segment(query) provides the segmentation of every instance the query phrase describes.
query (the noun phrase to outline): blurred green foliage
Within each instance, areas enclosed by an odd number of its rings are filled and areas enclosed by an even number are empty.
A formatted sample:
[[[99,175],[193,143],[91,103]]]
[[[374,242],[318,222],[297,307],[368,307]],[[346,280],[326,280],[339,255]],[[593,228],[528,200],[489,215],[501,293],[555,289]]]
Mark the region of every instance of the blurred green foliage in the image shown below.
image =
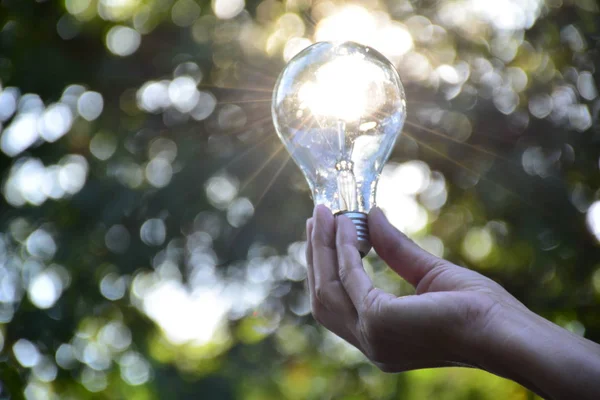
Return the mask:
[[[526,399],[534,396],[518,385],[480,371],[459,369],[426,370],[397,375],[384,375],[342,341],[318,327],[312,319],[304,286],[304,224],[312,209],[308,188],[273,132],[270,114],[270,92],[285,61],[314,40],[356,40],[376,47],[395,63],[406,86],[409,114],[405,130],[382,177],[378,201],[393,222],[429,250],[496,279],[534,311],[575,332],[600,342],[600,202],[598,97],[600,33],[597,3],[591,0],[539,0],[367,1],[356,3],[309,0],[213,0],[0,0],[0,166],[2,185],[0,200],[0,299],[1,397],[16,399],[327,399]],[[389,271],[374,254],[364,264],[379,286],[400,295],[412,290]]]

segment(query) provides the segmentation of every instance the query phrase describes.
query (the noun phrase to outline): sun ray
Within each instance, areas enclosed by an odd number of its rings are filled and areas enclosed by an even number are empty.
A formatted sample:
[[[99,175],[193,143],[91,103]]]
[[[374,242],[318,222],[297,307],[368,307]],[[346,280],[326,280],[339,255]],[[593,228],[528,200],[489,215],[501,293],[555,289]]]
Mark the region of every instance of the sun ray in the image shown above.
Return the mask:
[[[255,209],[258,208],[264,198],[279,176],[291,159],[292,158],[288,155],[284,155],[284,160],[271,179],[257,200],[254,205]]]
[[[280,144],[274,152],[263,162],[261,166],[257,168],[251,176],[244,181],[240,188],[239,193],[243,192],[260,174],[268,165],[285,147],[283,144]]]
[[[274,85],[277,79],[277,77],[269,74],[264,72],[264,70],[254,66],[247,64],[238,64],[238,68],[242,69],[241,70],[240,72],[246,71],[251,74],[255,74],[260,76],[264,78],[270,82]]]
[[[239,162],[247,156],[256,150],[264,144],[268,142],[271,137],[272,131],[265,131],[259,139],[249,147],[229,161],[223,166],[219,169],[227,169],[233,165]]]
[[[241,192],[256,178],[277,155],[285,148],[285,144],[281,143],[278,147],[273,154],[272,153],[266,161],[242,184],[240,191]],[[290,140],[292,140],[295,135],[302,130],[307,121],[311,119],[311,115],[309,113],[302,121],[299,127],[293,134]]]
[[[436,102],[433,100],[418,100],[410,99],[412,100],[408,100],[406,105],[408,109],[409,108],[412,108],[411,105],[415,104],[421,104],[436,105]]]
[[[483,136],[492,140],[498,143],[505,144],[514,144],[515,140],[513,138],[500,136],[485,132],[481,130],[477,130],[476,132],[477,132],[476,136]],[[414,126],[420,128],[425,129],[432,129],[430,128],[424,127],[424,126],[416,122],[410,122],[413,124],[417,124]]]
[[[226,86],[210,84],[199,84],[198,86],[199,88],[214,89],[221,89],[226,90],[255,92],[272,93],[274,89],[270,88],[253,87],[231,86]]]
[[[499,154],[476,145],[471,144],[467,142],[461,141],[451,136],[435,130],[413,122],[407,120],[405,123],[413,127],[427,132],[437,136],[453,142],[459,145],[462,145],[476,151],[492,156],[501,160],[509,164],[514,167],[516,166],[514,161]]]
[[[265,188],[261,194],[253,204],[255,211],[259,207],[266,195],[290,160],[292,158],[288,155],[285,155],[282,164],[278,168],[273,176],[270,180]],[[231,238],[231,243],[235,243],[239,235],[245,227],[241,227],[235,230]],[[225,265],[228,263],[226,262],[220,265]],[[282,149],[280,149],[274,154],[276,154]],[[241,193],[243,189],[239,191]]]
[[[225,104],[240,104],[255,103],[253,102],[259,103],[263,103],[270,102],[273,100],[270,98],[268,99],[261,99],[241,100],[221,101],[220,101],[216,103],[220,105]]]
[[[227,132],[228,131],[226,131],[221,134],[229,136],[233,136],[246,132],[251,129],[254,128],[258,127],[266,123],[267,123],[271,122],[272,118],[271,114],[269,112],[269,114],[263,117],[257,119],[253,121],[247,122],[242,128]]]
[[[521,196],[515,192],[509,189],[503,185],[488,178],[481,173],[453,159],[447,155],[435,148],[417,139],[412,135],[405,131],[405,134],[419,144],[438,155],[454,164],[463,169],[473,174],[481,179],[486,181],[502,189],[513,196],[529,206],[534,208],[534,205]]]

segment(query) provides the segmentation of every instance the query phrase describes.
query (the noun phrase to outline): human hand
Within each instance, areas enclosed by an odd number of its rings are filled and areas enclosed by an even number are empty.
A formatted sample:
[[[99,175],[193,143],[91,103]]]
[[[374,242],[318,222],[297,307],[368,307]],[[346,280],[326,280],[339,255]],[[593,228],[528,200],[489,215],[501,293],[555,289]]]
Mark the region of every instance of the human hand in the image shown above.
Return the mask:
[[[397,297],[374,287],[371,280],[364,270],[358,250],[355,226],[346,216],[334,217],[326,207],[318,206],[307,223],[307,249],[308,281],[313,315],[318,322],[356,347],[384,372],[398,372],[416,369],[447,366],[466,366],[477,367],[514,380],[545,397],[552,395],[556,398],[600,398],[600,371],[600,346],[573,334],[534,314],[498,284],[480,274],[434,256],[425,251],[392,226],[379,209],[372,210],[369,216],[370,239],[376,252],[392,269],[415,287],[416,295]]]
[[[392,269],[416,288],[416,295],[397,297],[373,287],[371,280],[362,267],[361,257],[356,249],[356,235],[354,226],[350,220],[343,216],[334,217],[326,207],[318,206],[307,224],[308,243],[307,254],[312,309],[314,317],[324,326],[355,346],[382,370],[393,372],[422,368],[456,365],[472,365],[464,348],[483,334],[500,307],[525,307],[495,282],[475,272],[436,257],[425,251],[392,226],[379,209],[374,209],[369,216],[370,237],[375,250]]]

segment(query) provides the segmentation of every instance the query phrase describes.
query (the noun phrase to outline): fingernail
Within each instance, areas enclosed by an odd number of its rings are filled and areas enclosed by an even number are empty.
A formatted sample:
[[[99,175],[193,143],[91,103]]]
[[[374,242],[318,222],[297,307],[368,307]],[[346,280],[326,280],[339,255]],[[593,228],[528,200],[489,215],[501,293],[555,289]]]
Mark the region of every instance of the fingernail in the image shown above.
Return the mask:
[[[371,215],[378,217],[384,216],[382,209],[376,206],[371,209],[370,214]]]
[[[313,219],[312,217],[310,218],[306,221],[306,232],[309,233],[309,231],[312,225],[314,220]]]
[[[315,205],[313,216],[315,223],[321,219],[324,213],[331,213],[331,210],[327,207],[324,205],[320,204],[316,206]],[[321,217],[317,217],[319,216],[320,213],[321,215]]]

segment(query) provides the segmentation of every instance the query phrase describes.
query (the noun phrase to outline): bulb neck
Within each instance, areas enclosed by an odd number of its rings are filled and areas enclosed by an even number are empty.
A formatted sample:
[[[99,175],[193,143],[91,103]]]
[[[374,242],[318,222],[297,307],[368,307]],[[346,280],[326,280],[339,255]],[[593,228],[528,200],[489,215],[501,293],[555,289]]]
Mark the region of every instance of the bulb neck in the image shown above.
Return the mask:
[[[368,216],[366,213],[351,211],[342,211],[335,214],[336,215],[343,215],[347,217],[352,221],[355,226],[357,235],[358,243],[358,250],[362,258],[363,258],[368,254],[372,247],[370,240],[369,234],[368,221]]]

